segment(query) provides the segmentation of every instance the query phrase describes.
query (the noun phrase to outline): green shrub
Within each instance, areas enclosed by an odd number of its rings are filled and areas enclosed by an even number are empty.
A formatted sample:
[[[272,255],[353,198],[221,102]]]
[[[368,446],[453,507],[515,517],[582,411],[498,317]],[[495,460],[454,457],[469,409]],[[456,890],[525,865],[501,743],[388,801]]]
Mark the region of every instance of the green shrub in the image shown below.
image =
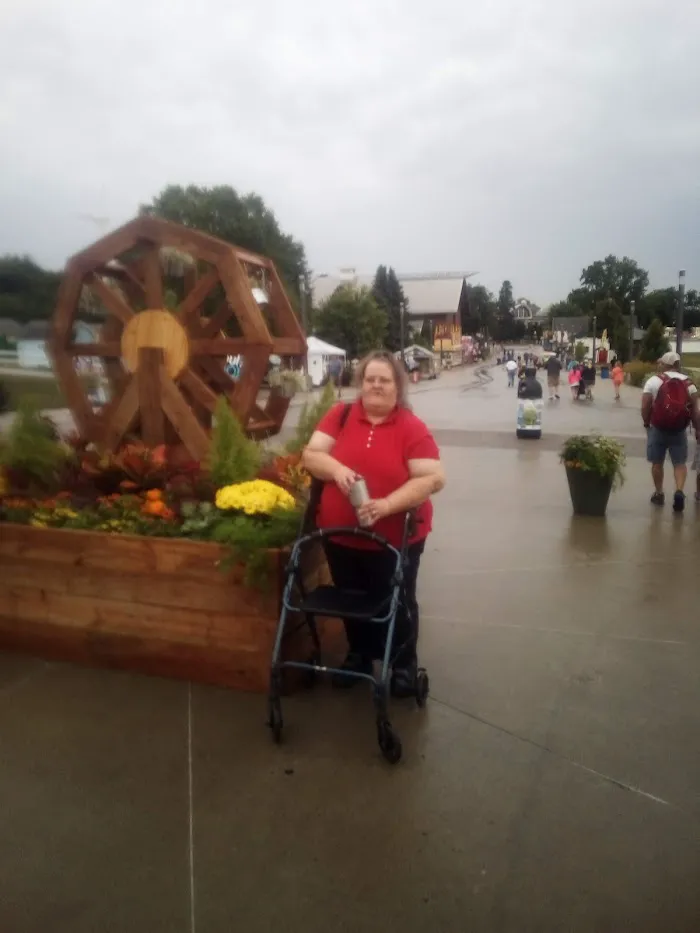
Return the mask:
[[[627,376],[627,380],[630,385],[637,387],[643,387],[649,377],[655,374],[659,368],[657,363],[644,362],[640,360],[635,360],[624,365],[624,370]]]
[[[254,479],[260,466],[261,454],[259,445],[247,437],[238,419],[232,410],[226,398],[222,396],[218,400],[214,414],[214,420],[208,464],[209,475],[216,488],[248,481]]]
[[[308,443],[321,418],[327,413],[336,401],[335,389],[332,383],[328,381],[320,397],[314,404],[305,403],[300,414],[294,437],[286,444],[286,450],[290,453],[301,453]]]
[[[69,455],[67,450],[60,442],[53,423],[42,415],[31,400],[24,399],[21,403],[0,452],[0,464],[3,466],[13,488],[32,490],[51,490],[57,487],[63,467]]]
[[[587,345],[581,341],[575,343],[574,354],[576,361],[580,363],[584,361],[588,353]]]
[[[656,363],[664,353],[670,349],[670,342],[666,336],[664,324],[657,318],[654,318],[649,325],[641,343],[639,357],[641,361],[645,362]]]

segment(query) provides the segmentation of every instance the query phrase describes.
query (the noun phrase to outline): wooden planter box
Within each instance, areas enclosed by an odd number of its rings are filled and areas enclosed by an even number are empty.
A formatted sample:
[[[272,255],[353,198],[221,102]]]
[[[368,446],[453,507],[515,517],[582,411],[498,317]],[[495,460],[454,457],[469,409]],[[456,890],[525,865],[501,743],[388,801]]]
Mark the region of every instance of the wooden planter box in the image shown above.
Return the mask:
[[[178,539],[163,539],[59,529],[45,529],[0,522],[0,649],[23,651],[46,658],[119,668],[254,691],[266,691],[278,617],[286,553],[270,552],[271,578],[264,591],[249,587],[242,582],[243,570],[239,566],[224,574],[217,565],[226,552],[216,544]],[[320,621],[324,647],[333,659],[344,650],[344,635],[338,623]],[[307,659],[311,645],[305,629],[285,640],[285,656],[289,659]],[[305,572],[308,581],[328,581],[328,571],[321,553],[310,554]]]

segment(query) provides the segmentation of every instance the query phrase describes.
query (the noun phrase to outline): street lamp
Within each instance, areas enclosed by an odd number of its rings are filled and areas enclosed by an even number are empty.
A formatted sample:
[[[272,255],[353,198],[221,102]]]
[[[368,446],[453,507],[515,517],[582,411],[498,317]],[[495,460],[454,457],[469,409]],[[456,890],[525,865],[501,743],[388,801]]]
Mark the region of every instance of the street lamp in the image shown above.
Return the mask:
[[[634,324],[636,304],[633,299],[630,303],[629,333],[629,350],[628,359],[630,363],[633,359],[634,349]]]
[[[679,270],[679,284],[678,301],[676,321],[676,351],[680,356],[682,354],[684,323],[684,306],[685,284],[685,270]]]

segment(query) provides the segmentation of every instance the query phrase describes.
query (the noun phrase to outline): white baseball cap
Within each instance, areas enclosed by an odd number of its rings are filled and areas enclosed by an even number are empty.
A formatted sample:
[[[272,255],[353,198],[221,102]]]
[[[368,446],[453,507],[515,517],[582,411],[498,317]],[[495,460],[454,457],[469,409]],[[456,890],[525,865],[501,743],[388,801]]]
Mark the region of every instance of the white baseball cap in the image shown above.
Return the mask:
[[[681,358],[679,354],[673,351],[669,351],[664,354],[661,357],[658,361],[661,364],[667,366],[675,366],[681,362]]]

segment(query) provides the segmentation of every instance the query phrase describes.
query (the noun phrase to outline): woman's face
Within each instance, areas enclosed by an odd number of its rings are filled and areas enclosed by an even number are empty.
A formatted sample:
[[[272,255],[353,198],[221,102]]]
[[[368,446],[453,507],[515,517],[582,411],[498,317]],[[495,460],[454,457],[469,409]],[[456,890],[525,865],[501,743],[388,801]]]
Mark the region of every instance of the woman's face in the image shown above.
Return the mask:
[[[362,385],[362,399],[367,407],[382,410],[391,410],[396,406],[398,398],[398,390],[390,364],[380,360],[373,360],[367,366],[364,373]]]

